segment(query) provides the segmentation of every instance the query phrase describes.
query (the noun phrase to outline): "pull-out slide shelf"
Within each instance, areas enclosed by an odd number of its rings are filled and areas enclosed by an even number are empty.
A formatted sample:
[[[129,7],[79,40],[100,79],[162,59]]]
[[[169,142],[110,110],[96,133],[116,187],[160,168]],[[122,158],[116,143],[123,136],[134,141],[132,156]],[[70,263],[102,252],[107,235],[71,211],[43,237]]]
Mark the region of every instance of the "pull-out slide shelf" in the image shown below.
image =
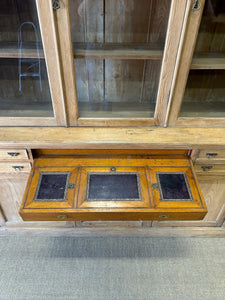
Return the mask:
[[[90,156],[82,156],[42,157],[35,159],[27,185],[23,201],[20,210],[20,214],[25,221],[86,220],[199,220],[204,218],[207,210],[191,161],[187,156],[151,156],[139,155],[109,156],[103,155],[98,157]]]

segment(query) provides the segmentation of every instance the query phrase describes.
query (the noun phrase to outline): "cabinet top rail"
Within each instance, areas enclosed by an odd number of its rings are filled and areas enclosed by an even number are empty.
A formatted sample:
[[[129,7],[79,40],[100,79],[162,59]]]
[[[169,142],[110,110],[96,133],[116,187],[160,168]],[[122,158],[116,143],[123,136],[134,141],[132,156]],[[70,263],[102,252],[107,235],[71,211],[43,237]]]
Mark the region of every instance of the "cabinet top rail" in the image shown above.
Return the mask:
[[[202,149],[206,148],[215,149],[225,149],[225,128],[167,128],[141,127],[137,128],[131,127],[122,128],[90,127],[76,127],[71,128],[55,127],[48,128],[44,127],[1,127],[0,134],[0,147],[21,147],[37,149],[38,148],[79,149],[195,149],[193,148]]]

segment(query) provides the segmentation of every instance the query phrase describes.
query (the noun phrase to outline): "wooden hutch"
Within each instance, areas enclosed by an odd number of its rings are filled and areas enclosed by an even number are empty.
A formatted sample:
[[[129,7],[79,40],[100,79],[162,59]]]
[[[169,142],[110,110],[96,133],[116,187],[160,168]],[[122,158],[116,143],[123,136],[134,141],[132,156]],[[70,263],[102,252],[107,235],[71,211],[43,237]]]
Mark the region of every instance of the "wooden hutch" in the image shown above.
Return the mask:
[[[141,227],[223,227],[225,216],[225,2],[221,0],[33,0],[27,1],[3,0],[1,4],[0,51],[0,227],[71,227],[94,226],[107,223]],[[45,173],[51,175],[62,172],[65,176],[57,177],[61,184],[65,179],[66,193],[53,196],[40,193],[40,188],[45,185],[38,177],[45,168]],[[103,175],[108,174],[113,178],[119,178],[124,187],[118,190],[119,196],[106,199],[95,191],[93,182],[105,182]],[[162,183],[164,174],[175,172],[175,179],[187,184],[183,196],[167,196]],[[116,182],[113,190],[119,189]],[[130,191],[124,194],[126,187]]]

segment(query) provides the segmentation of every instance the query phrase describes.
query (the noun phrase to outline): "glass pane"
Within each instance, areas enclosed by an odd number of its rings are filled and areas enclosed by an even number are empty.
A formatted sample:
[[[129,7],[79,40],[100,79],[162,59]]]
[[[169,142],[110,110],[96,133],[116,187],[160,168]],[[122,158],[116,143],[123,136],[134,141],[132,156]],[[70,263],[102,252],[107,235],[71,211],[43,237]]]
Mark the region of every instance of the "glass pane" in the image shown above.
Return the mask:
[[[123,201],[128,200],[141,200],[139,189],[139,176],[136,174],[131,174],[127,173],[123,174],[113,174],[108,173],[104,174],[88,174],[87,197],[87,201],[103,200],[110,200],[114,201],[123,200]]]
[[[225,117],[225,70],[191,70],[189,76],[185,92],[182,106],[180,114],[181,117]]]
[[[133,117],[153,117],[155,108],[161,66],[169,16],[171,1],[155,0],[70,0],[70,8],[73,44],[74,48],[75,65],[79,108],[79,113],[80,117],[109,117],[107,118],[118,117],[126,118]]]
[[[212,53],[216,54],[220,54],[225,56],[225,0],[206,0],[203,13],[196,45],[195,51],[195,55],[208,54]]]
[[[5,117],[53,117],[53,111],[47,73],[42,44],[38,18],[35,1],[31,0],[24,1],[16,0],[2,0],[0,14],[0,66],[1,70],[0,75],[0,116]]]
[[[194,68],[192,65],[189,75],[184,96],[183,103],[181,108],[180,117],[225,117],[225,0],[206,0],[196,45],[193,62]]]

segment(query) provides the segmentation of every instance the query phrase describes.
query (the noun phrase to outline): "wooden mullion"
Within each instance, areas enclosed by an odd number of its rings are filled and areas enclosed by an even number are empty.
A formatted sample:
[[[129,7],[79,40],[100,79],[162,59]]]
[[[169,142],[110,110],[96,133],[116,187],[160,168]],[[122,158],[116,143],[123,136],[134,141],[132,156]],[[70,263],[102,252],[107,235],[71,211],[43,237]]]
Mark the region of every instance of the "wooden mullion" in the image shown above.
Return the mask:
[[[203,11],[205,0],[199,0],[200,9],[192,12],[192,6],[190,6],[189,12],[189,16],[187,26],[184,33],[185,34],[185,38],[182,46],[182,50],[180,58],[180,62],[177,70],[176,77],[174,80],[175,85],[174,88],[172,96],[171,94],[172,99],[169,113],[168,114],[168,126],[174,126],[176,125],[180,110],[185,89],[194,51],[195,44],[197,39],[198,32]],[[188,1],[191,2],[191,0]]]
[[[66,102],[65,101],[67,119],[68,123],[68,126],[76,126],[78,117],[78,106],[77,93],[75,73],[74,54],[72,43],[71,23],[70,18],[70,13],[69,0],[65,0],[59,9],[55,13],[55,19],[57,28],[57,32],[59,41],[59,46],[60,60],[62,68],[64,93]]]
[[[64,99],[64,95],[62,83],[63,83],[62,72],[60,62],[58,44],[56,33],[52,4],[52,0],[36,0],[37,11],[39,20],[43,46],[44,50],[49,83],[51,93],[54,112],[57,123],[60,126],[67,126],[66,113]]]
[[[169,19],[167,32],[167,36],[165,46],[163,58],[161,73],[160,77],[158,94],[157,99],[155,113],[155,119],[156,125],[164,125],[170,93],[171,86],[173,78],[174,70],[178,52],[180,39],[182,32],[183,25],[183,21],[185,17],[186,8],[188,4],[190,5],[191,0],[184,0],[180,1],[172,0]]]

